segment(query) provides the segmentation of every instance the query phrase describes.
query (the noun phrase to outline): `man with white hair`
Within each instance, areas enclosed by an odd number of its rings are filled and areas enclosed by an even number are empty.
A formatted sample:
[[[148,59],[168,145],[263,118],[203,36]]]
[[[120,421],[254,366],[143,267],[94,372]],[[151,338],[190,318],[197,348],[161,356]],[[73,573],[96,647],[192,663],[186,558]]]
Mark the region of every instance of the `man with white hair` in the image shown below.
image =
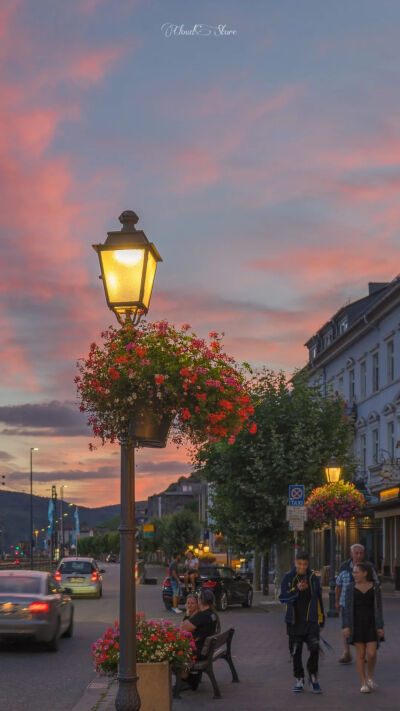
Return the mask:
[[[346,560],[341,566],[339,572],[336,582],[335,596],[336,602],[336,607],[339,611],[344,607],[346,590],[347,586],[352,582],[354,582],[353,573],[354,566],[361,562],[368,562],[364,561],[365,549],[363,545],[359,543],[354,543],[350,548],[350,559]],[[350,647],[345,638],[344,640],[344,651],[342,656],[338,661],[342,664],[350,663],[352,659],[350,651]],[[370,562],[373,572],[374,583],[380,584],[379,578],[373,565]]]

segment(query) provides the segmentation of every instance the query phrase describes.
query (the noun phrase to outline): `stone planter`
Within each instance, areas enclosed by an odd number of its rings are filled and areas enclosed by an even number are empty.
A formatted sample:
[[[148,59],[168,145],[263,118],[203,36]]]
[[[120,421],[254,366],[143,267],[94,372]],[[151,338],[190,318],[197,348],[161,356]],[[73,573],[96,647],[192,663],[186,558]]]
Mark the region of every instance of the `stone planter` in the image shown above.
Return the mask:
[[[139,677],[138,686],[138,690],[141,701],[141,711],[171,711],[172,705],[172,697],[171,674],[170,667],[168,662],[161,662],[157,663],[137,663],[137,673]]]

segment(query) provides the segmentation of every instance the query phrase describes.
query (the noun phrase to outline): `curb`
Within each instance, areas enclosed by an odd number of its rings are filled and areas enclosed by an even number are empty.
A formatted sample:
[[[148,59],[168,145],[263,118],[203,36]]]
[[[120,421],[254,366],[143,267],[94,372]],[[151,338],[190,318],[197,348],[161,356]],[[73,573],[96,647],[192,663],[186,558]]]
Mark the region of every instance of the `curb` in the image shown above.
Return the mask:
[[[107,711],[108,705],[115,696],[115,687],[111,696],[110,691],[113,685],[113,681],[98,677],[94,677],[94,679],[89,683],[81,697],[71,711]],[[109,706],[110,710],[114,708],[113,706]]]

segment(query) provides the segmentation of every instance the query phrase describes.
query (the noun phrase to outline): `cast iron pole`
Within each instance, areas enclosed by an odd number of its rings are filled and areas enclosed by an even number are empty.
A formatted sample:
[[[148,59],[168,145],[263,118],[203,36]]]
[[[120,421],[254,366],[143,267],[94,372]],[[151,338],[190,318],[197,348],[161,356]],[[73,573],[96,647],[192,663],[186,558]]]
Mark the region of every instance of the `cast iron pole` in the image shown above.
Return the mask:
[[[137,688],[136,657],[136,594],[135,571],[136,548],[135,533],[135,481],[134,458],[134,443],[131,437],[120,438],[121,454],[121,514],[119,530],[120,535],[120,659],[118,676],[119,686],[115,703],[116,711],[139,711],[141,703]]]
[[[336,518],[332,517],[331,522],[330,545],[330,579],[329,602],[329,609],[327,613],[327,617],[338,617],[338,611],[336,610],[335,595],[336,582],[335,573],[336,551],[335,528],[335,519]]]

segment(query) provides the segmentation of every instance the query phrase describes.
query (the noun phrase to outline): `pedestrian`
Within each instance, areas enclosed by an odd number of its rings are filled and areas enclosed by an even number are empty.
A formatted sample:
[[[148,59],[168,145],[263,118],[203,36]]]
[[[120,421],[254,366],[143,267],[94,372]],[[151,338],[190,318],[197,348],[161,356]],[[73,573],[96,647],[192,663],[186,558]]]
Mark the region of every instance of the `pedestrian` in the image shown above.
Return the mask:
[[[350,549],[350,558],[341,564],[336,581],[335,597],[336,603],[336,607],[339,612],[343,609],[345,599],[346,589],[349,584],[354,581],[353,574],[353,567],[359,563],[364,562],[365,550],[363,545],[359,543],[354,543]],[[342,655],[338,661],[342,664],[346,664],[352,662],[350,648],[344,637],[344,650]],[[379,585],[380,582],[376,571],[373,565],[369,563],[371,565],[375,584]]]
[[[174,553],[172,560],[169,566],[169,576],[171,581],[172,593],[172,611],[176,614],[181,614],[182,612],[178,607],[181,595],[181,582],[178,573],[178,564],[181,557],[179,553]]]
[[[187,593],[189,590],[189,583],[191,586],[193,592],[195,590],[197,574],[198,574],[199,561],[198,559],[191,550],[188,550],[185,562],[185,571],[184,575],[185,589]]]
[[[379,642],[384,640],[384,627],[380,586],[374,582],[373,570],[371,564],[361,562],[353,567],[354,582],[348,583],[346,590],[345,601],[342,611],[342,621],[343,633],[348,643],[355,645],[357,666],[361,681],[361,693],[369,693],[378,687],[373,680],[373,675],[376,663],[376,655]],[[367,670],[367,677],[365,673],[365,666]]]
[[[309,567],[309,555],[304,552],[300,552],[296,555],[295,566],[284,576],[281,587],[280,601],[287,604],[285,619],[289,641],[289,650],[292,657],[295,681],[294,692],[300,692],[304,691],[304,671],[302,659],[303,643],[307,645],[309,656],[307,664],[307,669],[313,693],[320,694],[322,690],[318,680],[318,671],[320,640],[320,630],[323,626],[325,621],[321,589],[319,579]]]

